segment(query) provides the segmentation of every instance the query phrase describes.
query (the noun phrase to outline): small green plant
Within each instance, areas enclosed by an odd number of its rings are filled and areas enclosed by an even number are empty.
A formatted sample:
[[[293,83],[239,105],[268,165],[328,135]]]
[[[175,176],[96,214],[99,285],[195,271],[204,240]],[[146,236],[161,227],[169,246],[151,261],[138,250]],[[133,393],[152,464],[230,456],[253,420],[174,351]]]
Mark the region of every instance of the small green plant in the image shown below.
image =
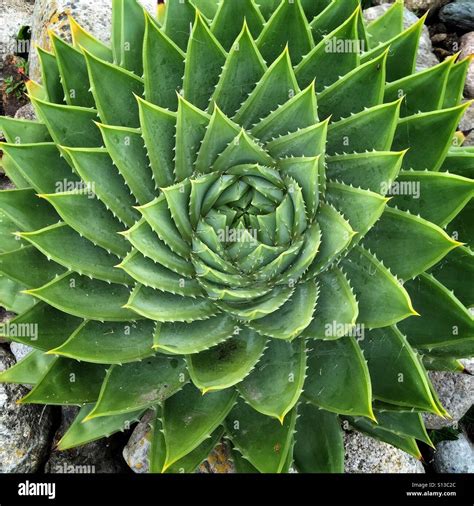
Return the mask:
[[[28,72],[28,62],[22,58],[17,57],[14,66],[15,70],[15,74],[7,76],[4,80],[5,86],[5,93],[8,95],[12,95],[18,100],[24,99],[26,97],[27,91],[25,83]]]
[[[171,0],[160,6],[156,20],[132,0],[113,0],[112,48],[102,44],[72,20],[73,45],[51,33],[53,52],[38,49],[43,73],[42,85],[30,82],[28,88],[40,121],[0,120],[8,142],[3,144],[5,169],[18,189],[0,192],[2,241],[0,260],[0,302],[19,314],[0,334],[36,348],[30,355],[0,376],[1,381],[35,385],[23,403],[82,406],[80,413],[59,444],[63,450],[118,432],[152,410],[150,472],[192,472],[225,434],[230,442],[238,471],[283,472],[342,472],[344,465],[343,429],[357,430],[420,457],[417,440],[431,444],[420,413],[446,415],[425,369],[458,370],[458,358],[474,354],[473,320],[467,308],[473,305],[472,211],[474,150],[451,146],[456,127],[469,104],[460,104],[469,61],[451,58],[426,71],[414,73],[423,19],[404,31],[402,2],[397,2],[380,18],[367,26],[358,0]]]

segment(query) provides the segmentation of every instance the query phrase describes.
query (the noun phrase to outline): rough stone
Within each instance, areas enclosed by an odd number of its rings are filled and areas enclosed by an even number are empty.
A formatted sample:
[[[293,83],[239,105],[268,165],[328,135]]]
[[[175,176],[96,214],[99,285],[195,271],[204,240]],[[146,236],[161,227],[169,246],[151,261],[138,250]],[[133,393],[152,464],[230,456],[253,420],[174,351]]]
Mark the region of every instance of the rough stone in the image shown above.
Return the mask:
[[[16,360],[17,363],[21,360],[33,350],[33,348],[29,346],[20,343],[12,342],[10,344],[10,349]]]
[[[17,47],[16,37],[19,31],[22,26],[31,26],[33,10],[33,4],[24,0],[9,0],[7,1],[2,1],[0,7],[1,24],[0,25],[0,69],[2,69],[5,56],[12,53],[19,52],[24,48]]]
[[[462,36],[460,40],[460,52],[461,50],[460,58],[463,59],[471,55],[474,55],[474,30]],[[466,80],[465,89],[465,94],[467,98],[474,98],[474,57],[470,65],[467,76]]]
[[[443,418],[430,414],[424,414],[425,425],[430,429],[438,429],[451,426],[457,423],[467,412],[474,402],[474,376],[468,374],[432,371],[429,375],[442,404],[452,418]],[[467,370],[474,371],[474,359],[471,359],[462,361]]]
[[[420,41],[416,65],[416,70],[419,71],[429,68],[439,63],[439,62],[433,52],[433,48],[428,29],[425,25]],[[367,22],[370,22],[378,18],[386,12],[391,7],[391,3],[383,3],[365,10],[364,11],[364,16]],[[407,28],[418,21],[419,18],[405,7],[404,12],[404,27]]]
[[[51,47],[47,31],[52,30],[61,35],[66,40],[70,41],[71,37],[68,19],[68,15],[72,15],[80,24],[102,42],[110,42],[111,22],[111,2],[107,1],[83,0],[37,0],[34,9],[32,27],[32,41],[42,47],[50,51]],[[40,81],[40,71],[36,52],[34,50],[30,56],[30,77],[36,81]],[[140,0],[141,4],[151,13],[156,13],[157,0]]]
[[[126,467],[116,455],[116,443],[113,437],[99,440],[73,449],[62,451],[55,449],[55,447],[75,418],[79,410],[77,407],[63,407],[61,413],[61,424],[54,436],[53,449],[45,466],[45,472],[53,474],[70,474],[117,473],[125,471]]]
[[[374,473],[425,473],[422,463],[404,452],[392,446],[369,437],[357,432],[346,432],[344,436],[345,452],[345,473],[365,473],[369,474]]]
[[[16,402],[29,392],[23,387],[18,385],[0,384],[0,473],[33,473],[40,469],[49,447],[52,422],[52,408],[39,405],[20,405]],[[0,372],[15,364],[13,356],[6,350],[0,347]]]
[[[474,130],[474,104],[472,104],[468,109],[464,115],[460,123],[459,128],[462,132],[466,132],[468,133]]]
[[[471,0],[457,0],[446,5],[440,10],[439,17],[444,22],[454,26],[459,29],[469,31],[474,30],[474,2]]]
[[[4,309],[4,308],[0,306],[0,324],[6,323],[8,321],[15,316],[14,313],[9,312]],[[4,338],[0,337],[0,344],[9,342],[9,340]]]
[[[404,4],[406,8],[412,11],[420,11],[424,12],[428,10],[433,11],[437,11],[441,7],[448,3],[451,0],[405,0]],[[394,3],[395,0],[379,0],[375,0],[374,4],[390,3]]]
[[[37,119],[37,117],[33,107],[31,103],[29,103],[18,109],[18,110],[15,115],[15,118],[21,119],[32,120],[32,121]]]
[[[474,473],[474,450],[473,446],[466,436],[461,432],[457,440],[443,441],[438,444],[434,457],[434,468],[439,473]]]

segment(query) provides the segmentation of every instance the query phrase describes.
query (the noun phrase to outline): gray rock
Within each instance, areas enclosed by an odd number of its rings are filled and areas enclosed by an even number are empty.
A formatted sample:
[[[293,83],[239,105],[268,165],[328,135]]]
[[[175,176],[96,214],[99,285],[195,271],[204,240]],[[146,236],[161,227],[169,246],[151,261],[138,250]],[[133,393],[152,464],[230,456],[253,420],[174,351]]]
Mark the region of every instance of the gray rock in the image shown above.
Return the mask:
[[[463,146],[467,147],[472,146],[474,146],[474,131],[467,136],[463,144]]]
[[[29,103],[18,109],[18,110],[15,115],[15,118],[21,119],[32,120],[36,120],[37,118],[36,114],[33,107],[31,103]]]
[[[0,384],[0,473],[32,473],[38,471],[42,464],[50,444],[52,420],[52,409],[46,406],[36,405],[20,405],[16,402],[29,392],[23,387],[18,385]],[[15,364],[13,356],[6,350],[0,347],[0,372]]]
[[[16,360],[17,363],[21,360],[33,350],[33,348],[29,346],[20,343],[12,342],[10,344],[10,349]]]
[[[466,436],[461,432],[457,440],[449,441],[443,441],[438,444],[434,457],[434,468],[439,473],[474,473],[474,450],[473,446]]]
[[[123,451],[123,457],[130,468],[136,473],[147,473],[149,469],[148,453],[151,445],[150,440],[150,434],[151,428],[150,423],[154,415],[153,411],[149,410],[135,428],[128,442]],[[196,472],[201,473],[221,474],[226,473],[235,473],[235,467],[232,461],[229,448],[226,442],[223,441],[212,451],[205,462],[200,465]]]
[[[418,72],[431,67],[439,63],[439,62],[433,52],[433,48],[428,29],[425,25],[420,40],[416,65],[416,69]],[[383,3],[365,10],[364,11],[364,17],[368,23],[373,21],[382,15],[391,7],[391,3]],[[404,27],[407,28],[418,21],[419,18],[405,7],[404,12]]]
[[[365,473],[369,474],[374,473],[425,473],[422,463],[404,452],[392,446],[369,437],[357,432],[346,432],[344,435],[345,453],[345,473]]]
[[[424,414],[425,425],[430,429],[439,429],[457,424],[462,417],[466,414],[474,402],[474,376],[468,374],[445,372],[438,372],[430,371],[429,375],[442,404],[452,418],[448,418],[444,419],[435,415],[429,414]],[[474,359],[462,360],[465,367],[470,371],[474,371]]]
[[[151,444],[149,437],[150,433],[150,423],[154,415],[153,411],[148,411],[134,429],[130,438],[126,446],[124,447],[122,455],[130,469],[136,473],[147,473],[149,469],[148,455]]]
[[[108,1],[82,0],[41,0],[37,0],[34,8],[32,30],[32,41],[46,49],[51,49],[50,43],[47,32],[50,28],[70,42],[71,38],[68,19],[68,15],[72,15],[80,24],[97,38],[105,42],[110,42],[111,22],[111,8],[112,2]],[[34,50],[30,56],[30,77],[36,81],[40,81],[40,70],[37,55]],[[156,0],[140,0],[141,4],[151,13],[156,14]]]
[[[2,307],[0,305],[0,324],[6,323],[8,321],[15,316],[15,314],[7,311]],[[5,338],[0,337],[0,344],[9,342],[9,340]]]
[[[474,104],[471,104],[471,105],[466,112],[463,117],[460,123],[459,128],[462,132],[471,132],[474,128]]]
[[[474,30],[462,36],[460,40],[460,48],[461,52],[460,57],[462,60],[470,55],[474,54]],[[474,61],[471,61],[470,67],[467,75],[465,87],[465,94],[467,98],[474,98]]]
[[[440,11],[439,16],[442,21],[463,30],[474,30],[474,2],[471,0],[458,0],[444,6]]]
[[[116,443],[113,436],[110,438],[106,438],[75,448],[69,450],[61,451],[53,449],[45,466],[45,472],[53,474],[74,474],[113,473],[123,472],[126,468],[119,457],[116,454]],[[54,437],[54,445],[55,447],[75,418],[79,410],[77,407],[63,407],[61,414],[61,423]]]
[[[404,4],[406,8],[412,11],[422,11],[424,12],[428,10],[432,11],[436,11],[441,7],[449,2],[451,0],[405,0]],[[396,0],[376,0],[372,3],[379,5],[385,3],[394,3]]]
[[[2,69],[5,56],[16,52],[27,52],[28,48],[23,48],[18,46],[16,39],[19,31],[22,26],[31,26],[33,7],[32,3],[21,0],[9,0],[0,2],[0,16],[1,20],[0,27],[0,69]]]

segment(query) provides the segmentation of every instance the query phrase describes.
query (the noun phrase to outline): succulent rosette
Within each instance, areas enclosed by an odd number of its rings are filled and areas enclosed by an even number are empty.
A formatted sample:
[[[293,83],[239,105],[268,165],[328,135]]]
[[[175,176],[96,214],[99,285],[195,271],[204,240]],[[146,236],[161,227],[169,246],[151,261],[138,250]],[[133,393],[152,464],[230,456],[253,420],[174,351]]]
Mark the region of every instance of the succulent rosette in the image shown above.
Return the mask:
[[[0,377],[1,381],[34,385],[22,402],[83,407],[59,445],[63,450],[109,435],[146,416],[151,419],[149,467],[152,472],[193,472],[223,436],[228,437],[238,472],[342,472],[344,462],[343,429],[357,430],[420,457],[417,440],[431,444],[420,413],[446,415],[425,369],[460,370],[459,358],[474,354],[473,321],[468,309],[474,303],[472,245],[473,149],[452,145],[457,126],[468,105],[460,102],[469,61],[451,57],[429,70],[414,72],[423,19],[403,30],[403,3],[397,2],[377,21],[365,23],[358,0],[167,0],[154,19],[133,0],[113,0],[112,47],[102,44],[71,19],[72,45],[51,33],[52,52],[38,48],[43,84],[29,81],[29,91],[39,121],[0,118],[8,142],[3,144],[5,170],[17,189],[1,191],[0,303],[19,314],[4,330],[5,337],[33,346],[34,351]]]

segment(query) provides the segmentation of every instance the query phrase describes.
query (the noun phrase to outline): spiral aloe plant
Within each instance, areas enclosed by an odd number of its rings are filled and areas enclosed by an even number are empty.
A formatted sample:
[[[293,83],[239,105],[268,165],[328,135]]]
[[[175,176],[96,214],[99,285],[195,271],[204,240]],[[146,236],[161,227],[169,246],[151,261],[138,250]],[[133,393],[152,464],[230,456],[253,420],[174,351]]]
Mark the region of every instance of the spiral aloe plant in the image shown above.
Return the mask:
[[[19,315],[2,328],[4,337],[32,346],[34,351],[0,377],[1,381],[34,385],[23,403],[83,406],[58,447],[66,449],[105,437],[146,416],[150,424],[150,472],[193,472],[223,436],[228,437],[237,470],[267,472],[342,472],[344,466],[343,429],[357,430],[420,457],[417,440],[431,444],[421,417],[422,411],[447,416],[428,378],[427,369],[459,370],[459,358],[474,355],[473,321],[467,308],[473,304],[472,211],[474,150],[453,145],[457,125],[469,104],[460,104],[469,59],[457,61],[457,55],[428,70],[414,72],[423,19],[403,30],[403,5],[398,0],[380,19],[366,25],[358,0],[167,0],[154,19],[133,0],[113,0],[111,49],[71,20],[72,45],[51,33],[52,52],[38,48],[43,84],[29,81],[29,93],[40,121],[0,118],[5,136],[3,166],[17,189],[1,191],[0,303]]]

